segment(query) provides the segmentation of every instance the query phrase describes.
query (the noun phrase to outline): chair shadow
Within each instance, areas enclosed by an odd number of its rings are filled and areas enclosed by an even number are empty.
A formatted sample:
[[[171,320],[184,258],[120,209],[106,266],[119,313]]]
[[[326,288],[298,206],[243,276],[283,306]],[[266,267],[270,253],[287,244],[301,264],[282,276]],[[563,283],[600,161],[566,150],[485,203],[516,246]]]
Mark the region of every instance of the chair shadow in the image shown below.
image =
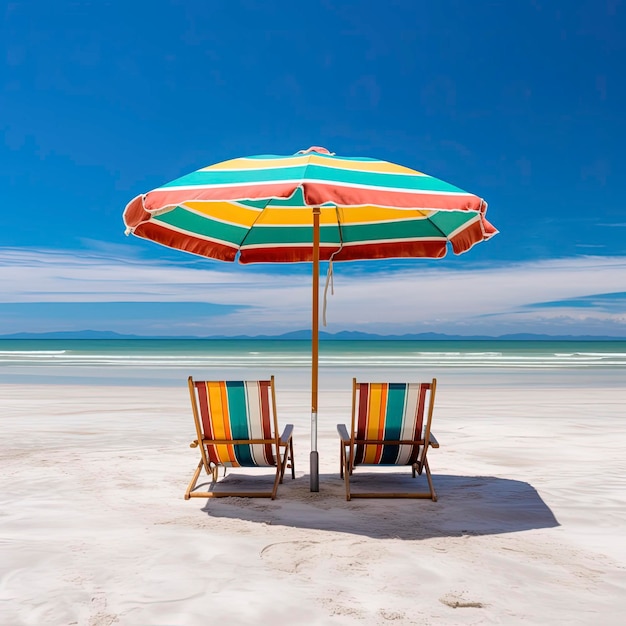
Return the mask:
[[[310,492],[308,475],[298,477],[294,480],[287,476],[279,488],[276,500],[234,497],[209,499],[202,509],[209,517],[244,520],[259,523],[338,532],[377,538],[397,538],[407,540],[473,535],[478,536],[556,527],[560,525],[552,512],[534,488],[527,482],[489,476],[432,475],[439,501],[407,499],[374,499],[346,501],[344,482],[337,474],[320,474],[320,492]],[[413,480],[409,475],[388,474],[384,475],[355,471],[351,481],[352,492],[358,492],[360,486],[369,491],[380,490],[409,491],[422,488],[418,481],[425,480],[425,475]],[[229,488],[238,488],[267,482],[268,477],[233,474],[224,478]]]

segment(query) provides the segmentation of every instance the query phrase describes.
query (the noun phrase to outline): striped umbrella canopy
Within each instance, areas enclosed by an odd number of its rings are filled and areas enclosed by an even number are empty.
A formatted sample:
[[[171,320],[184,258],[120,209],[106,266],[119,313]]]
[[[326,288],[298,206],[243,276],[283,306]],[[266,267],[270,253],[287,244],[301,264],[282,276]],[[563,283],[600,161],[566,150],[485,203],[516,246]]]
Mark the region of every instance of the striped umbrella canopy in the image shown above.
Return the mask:
[[[127,206],[123,215],[127,232],[172,248],[214,259],[244,263],[277,262],[313,262],[311,473],[311,491],[318,491],[317,426],[318,325],[319,297],[319,260],[339,261],[411,257],[442,258],[450,245],[454,253],[459,254],[498,232],[486,219],[487,204],[483,199],[438,179],[403,166],[371,158],[337,156],[324,148],[313,147],[289,156],[264,155],[233,159],[202,168],[135,198]]]

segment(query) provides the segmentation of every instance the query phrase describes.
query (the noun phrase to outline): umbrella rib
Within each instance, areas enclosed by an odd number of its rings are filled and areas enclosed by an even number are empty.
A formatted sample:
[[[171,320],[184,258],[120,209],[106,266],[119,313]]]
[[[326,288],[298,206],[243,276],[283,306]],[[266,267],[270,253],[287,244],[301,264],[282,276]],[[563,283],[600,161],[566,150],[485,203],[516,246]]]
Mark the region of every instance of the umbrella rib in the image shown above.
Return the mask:
[[[268,198],[262,208],[262,210],[258,212],[257,216],[247,230],[245,235],[239,244],[239,251],[245,244],[245,242],[252,230],[263,213],[263,212],[271,202],[273,198]]]

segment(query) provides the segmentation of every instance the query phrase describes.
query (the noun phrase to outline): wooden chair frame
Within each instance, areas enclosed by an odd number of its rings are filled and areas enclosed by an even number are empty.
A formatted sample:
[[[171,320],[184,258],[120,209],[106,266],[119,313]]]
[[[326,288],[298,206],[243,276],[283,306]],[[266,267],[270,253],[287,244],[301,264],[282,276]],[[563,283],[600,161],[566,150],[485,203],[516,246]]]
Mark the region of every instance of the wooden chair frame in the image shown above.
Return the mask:
[[[344,424],[338,424],[337,428],[340,440],[340,476],[344,478],[346,493],[346,500],[350,501],[353,498],[407,498],[430,499],[437,502],[437,496],[433,484],[427,454],[429,448],[440,448],[439,444],[431,430],[431,426],[434,407],[437,380],[433,378],[431,383],[424,383],[430,391],[428,405],[423,433],[423,438],[414,440],[356,439],[357,425],[357,393],[360,383],[353,377],[351,432],[349,434]],[[429,488],[428,492],[352,492],[350,486],[350,479],[355,467],[355,447],[362,444],[409,445],[420,445],[420,450],[416,462],[411,465],[413,478],[425,472]],[[357,466],[368,465],[374,467],[387,466],[361,463]]]
[[[287,424],[279,437],[278,432],[278,426],[274,380],[274,375],[270,380],[272,417],[273,432],[276,437],[268,439],[236,439],[220,440],[208,438],[204,436],[200,413],[198,408],[197,395],[193,379],[190,375],[188,383],[197,437],[189,446],[193,448],[200,447],[201,459],[187,488],[185,495],[186,500],[195,497],[211,498],[232,496],[241,497],[262,497],[275,499],[279,483],[283,483],[283,478],[287,467],[291,468],[292,479],[295,479],[295,467],[293,453],[293,424]],[[218,484],[218,472],[220,465],[213,463],[209,458],[206,446],[222,444],[232,445],[243,444],[273,444],[274,457],[276,461],[276,472],[272,491],[216,491],[212,489]],[[211,485],[208,491],[196,491],[196,485],[203,467],[211,479]],[[226,476],[226,466],[222,465]]]

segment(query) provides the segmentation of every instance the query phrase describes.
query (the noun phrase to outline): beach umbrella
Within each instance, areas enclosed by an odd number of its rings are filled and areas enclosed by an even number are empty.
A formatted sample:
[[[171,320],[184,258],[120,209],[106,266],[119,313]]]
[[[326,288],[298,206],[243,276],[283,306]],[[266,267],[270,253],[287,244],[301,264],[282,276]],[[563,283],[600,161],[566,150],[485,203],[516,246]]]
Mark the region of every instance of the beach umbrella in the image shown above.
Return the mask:
[[[319,292],[319,260],[334,261],[411,257],[442,258],[450,245],[454,253],[459,254],[498,232],[486,219],[487,203],[479,197],[433,177],[396,164],[371,158],[338,156],[321,147],[313,147],[289,156],[264,155],[232,159],[205,167],[136,197],[127,205],[123,216],[127,232],[166,246],[209,258],[242,263],[267,263],[312,262],[312,289],[311,455],[311,491],[319,491],[317,439]]]

